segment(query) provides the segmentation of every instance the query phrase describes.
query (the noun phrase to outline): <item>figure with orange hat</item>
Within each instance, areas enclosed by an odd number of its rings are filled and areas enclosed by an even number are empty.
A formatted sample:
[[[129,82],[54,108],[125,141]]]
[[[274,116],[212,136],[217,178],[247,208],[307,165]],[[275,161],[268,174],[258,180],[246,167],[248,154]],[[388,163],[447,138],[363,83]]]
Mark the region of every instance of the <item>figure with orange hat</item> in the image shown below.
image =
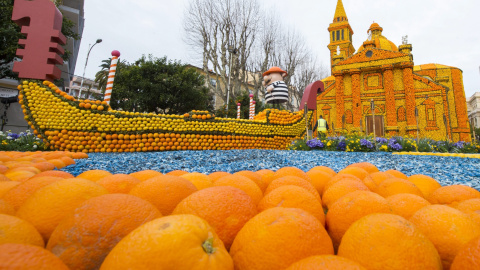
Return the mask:
[[[263,75],[263,79],[264,79],[262,83],[265,88],[265,99],[267,103],[271,104],[275,107],[276,106],[280,107],[280,104],[288,101],[288,89],[286,83],[282,80],[288,75],[287,72],[278,67],[273,67],[266,71]]]

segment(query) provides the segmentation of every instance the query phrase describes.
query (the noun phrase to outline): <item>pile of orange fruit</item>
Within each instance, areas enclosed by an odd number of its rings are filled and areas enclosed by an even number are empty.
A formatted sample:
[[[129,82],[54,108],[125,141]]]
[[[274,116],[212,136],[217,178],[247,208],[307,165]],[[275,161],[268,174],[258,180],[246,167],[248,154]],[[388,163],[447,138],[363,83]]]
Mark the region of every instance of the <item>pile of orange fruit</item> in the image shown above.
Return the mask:
[[[96,132],[91,132],[73,131],[64,129],[60,131],[45,131],[45,136],[50,145],[61,150],[74,151],[78,151],[86,153],[97,152],[128,152],[182,150],[220,150],[243,149],[280,149],[285,147],[291,141],[287,138],[278,136],[272,137],[256,137],[240,135],[210,135],[167,133],[121,134],[111,134]]]
[[[207,120],[214,119],[215,117],[216,116],[208,111],[193,110],[189,113],[184,114],[184,116],[187,120],[190,116],[190,119]]]
[[[304,116],[304,110],[302,110],[295,112],[291,112],[286,110],[272,109],[267,109],[263,111],[258,113],[254,118],[254,120],[264,121],[268,121],[268,123],[274,124],[287,125],[291,125],[295,123],[301,121]]]
[[[67,94],[48,81],[42,83],[31,81],[25,81],[17,87],[20,91],[19,100],[28,123],[36,135],[45,139],[47,144],[52,150],[70,151],[89,153],[96,152],[127,152],[178,150],[218,150],[241,149],[285,149],[296,139],[301,135],[305,128],[305,121],[303,117],[303,112],[291,113],[286,111],[270,110],[269,122],[261,117],[267,113],[262,111],[257,120],[219,118],[207,111],[195,111],[182,115],[177,115],[131,112],[112,110],[104,101],[77,100]],[[162,137],[171,138],[182,138],[178,141],[162,141]],[[107,135],[114,137],[124,137],[129,139],[105,139]]]
[[[352,164],[337,172],[326,166],[317,166],[306,172],[294,167],[286,167],[276,170],[242,171],[234,173],[218,172],[207,174],[177,170],[164,174],[150,169],[127,174],[117,174],[103,170],[88,170],[75,177],[68,173],[51,169],[62,166],[63,157],[81,158],[69,152],[31,153],[24,154],[3,152],[0,158],[0,269],[89,269],[344,269],[479,269],[480,259],[480,191],[464,185],[441,186],[435,179],[425,175],[408,176],[397,170],[379,171],[377,167],[367,162]],[[15,173],[21,167],[26,174],[21,177]]]

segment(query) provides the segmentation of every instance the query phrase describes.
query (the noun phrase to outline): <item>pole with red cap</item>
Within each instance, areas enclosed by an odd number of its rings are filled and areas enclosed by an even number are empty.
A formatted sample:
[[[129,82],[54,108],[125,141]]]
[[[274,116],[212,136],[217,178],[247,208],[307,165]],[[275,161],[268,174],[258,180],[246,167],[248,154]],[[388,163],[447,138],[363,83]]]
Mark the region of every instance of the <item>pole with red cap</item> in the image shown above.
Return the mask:
[[[249,120],[253,120],[255,115],[255,101],[253,99],[253,94],[251,94],[249,95],[250,99],[250,105],[249,116]]]
[[[111,95],[113,86],[114,79],[116,71],[119,55],[120,57],[120,52],[116,50],[115,50],[111,52],[112,58],[109,72],[107,84],[104,97],[104,101],[106,101],[108,105],[109,104],[110,104]]]
[[[237,119],[240,119],[240,115],[241,103],[237,103]]]

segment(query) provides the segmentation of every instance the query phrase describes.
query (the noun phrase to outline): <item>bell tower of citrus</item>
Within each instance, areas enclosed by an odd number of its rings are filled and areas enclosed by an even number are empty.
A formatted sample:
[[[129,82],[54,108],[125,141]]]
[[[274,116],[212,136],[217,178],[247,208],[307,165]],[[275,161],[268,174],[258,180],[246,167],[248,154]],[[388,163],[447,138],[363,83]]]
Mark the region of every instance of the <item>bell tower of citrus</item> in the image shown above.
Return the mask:
[[[345,59],[350,56],[355,52],[352,42],[352,36],[354,33],[350,25],[343,5],[342,0],[338,0],[333,21],[329,26],[328,30],[330,34],[330,42],[328,46],[331,53],[331,66],[335,65],[334,64],[334,56],[337,60],[338,58]]]

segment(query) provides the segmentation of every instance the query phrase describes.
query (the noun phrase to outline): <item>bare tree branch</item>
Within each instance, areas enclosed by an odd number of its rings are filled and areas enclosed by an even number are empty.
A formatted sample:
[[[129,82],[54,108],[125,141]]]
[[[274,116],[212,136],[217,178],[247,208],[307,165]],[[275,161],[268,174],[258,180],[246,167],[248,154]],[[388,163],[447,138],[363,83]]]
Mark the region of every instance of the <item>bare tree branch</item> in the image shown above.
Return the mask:
[[[264,97],[261,74],[273,66],[278,66],[284,69],[289,75],[285,79],[293,98],[293,104],[287,104],[287,108],[292,109],[296,108],[306,85],[322,76],[323,66],[318,66],[307,47],[303,38],[295,29],[284,27],[274,15],[267,12],[263,12],[258,0],[191,0],[185,12],[184,19],[185,40],[189,46],[201,56],[203,69],[207,74],[211,71],[215,73],[217,83],[208,86],[212,92],[226,102],[228,89],[233,100],[243,92],[253,85],[254,95]],[[232,55],[232,48],[236,49]]]

